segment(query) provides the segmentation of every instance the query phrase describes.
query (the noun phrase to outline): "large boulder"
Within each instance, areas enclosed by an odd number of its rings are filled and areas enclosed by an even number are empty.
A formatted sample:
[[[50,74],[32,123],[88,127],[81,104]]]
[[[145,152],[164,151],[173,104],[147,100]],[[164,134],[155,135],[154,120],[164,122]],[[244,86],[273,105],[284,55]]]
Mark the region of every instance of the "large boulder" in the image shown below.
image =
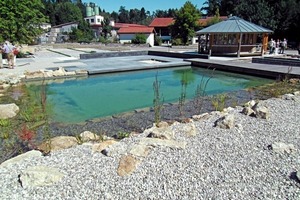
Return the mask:
[[[35,167],[30,167],[23,171],[19,176],[19,180],[23,188],[35,187],[48,186],[53,184],[59,181],[63,178],[64,174],[59,171],[58,169],[45,166],[33,166]]]
[[[75,146],[78,145],[78,142],[75,137],[69,136],[58,136],[53,138],[49,140],[51,141],[47,141],[38,146],[38,149],[44,152],[55,151],[70,148]]]
[[[32,151],[29,151],[25,153],[19,155],[10,159],[5,161],[6,162],[1,163],[0,167],[8,167],[20,162],[21,162],[26,159],[29,158],[37,157],[41,157],[42,155],[43,154],[39,151],[35,150],[30,150]]]
[[[0,107],[0,119],[7,119],[15,117],[18,113],[19,111],[19,107],[14,103],[10,104],[1,104]]]

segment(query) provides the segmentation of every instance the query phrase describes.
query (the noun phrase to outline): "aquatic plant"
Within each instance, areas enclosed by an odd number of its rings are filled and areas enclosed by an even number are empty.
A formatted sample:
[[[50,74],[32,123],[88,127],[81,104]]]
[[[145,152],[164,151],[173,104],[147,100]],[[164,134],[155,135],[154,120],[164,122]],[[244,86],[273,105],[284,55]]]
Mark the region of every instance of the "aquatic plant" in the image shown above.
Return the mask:
[[[163,107],[163,96],[160,91],[160,86],[161,82],[158,79],[158,73],[156,73],[155,80],[153,84],[154,96],[153,102],[154,110],[154,121],[156,125],[161,121],[161,114]]]
[[[212,105],[215,109],[217,111],[222,111],[225,107],[227,97],[228,98],[227,94],[223,93],[223,94],[214,95],[212,98],[212,102],[211,100]]]

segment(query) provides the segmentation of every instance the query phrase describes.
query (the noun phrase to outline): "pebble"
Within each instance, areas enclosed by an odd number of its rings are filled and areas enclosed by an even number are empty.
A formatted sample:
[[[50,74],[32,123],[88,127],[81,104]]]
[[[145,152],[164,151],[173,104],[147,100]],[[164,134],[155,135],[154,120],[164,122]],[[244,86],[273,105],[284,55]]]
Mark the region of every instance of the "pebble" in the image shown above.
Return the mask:
[[[241,113],[242,107],[237,107],[229,112],[235,115],[236,123],[240,124],[242,128],[223,129],[212,126],[219,116],[213,114],[207,119],[193,122],[199,133],[192,137],[187,137],[181,130],[181,124],[176,124],[172,126],[177,141],[183,141],[187,143],[186,148],[178,150],[165,147],[155,147],[131,175],[122,177],[116,175],[120,157],[107,157],[100,153],[92,153],[91,146],[81,145],[68,149],[55,152],[49,156],[32,158],[28,159],[12,168],[0,168],[0,200],[25,199],[43,200],[48,199],[182,199],[294,199],[300,199],[300,182],[290,176],[300,170],[299,160],[300,156],[299,152],[300,148],[299,136],[300,130],[300,98],[296,95],[297,101],[271,98],[264,102],[270,110],[270,119],[268,120],[247,116]],[[29,167],[42,165],[57,168],[66,175],[61,181],[51,186],[34,188],[22,188],[17,180],[18,174]],[[294,154],[277,153],[266,147],[275,142],[281,142],[294,145],[297,150]],[[135,137],[126,138],[119,143],[125,147],[136,143],[138,137],[145,137],[141,134]]]

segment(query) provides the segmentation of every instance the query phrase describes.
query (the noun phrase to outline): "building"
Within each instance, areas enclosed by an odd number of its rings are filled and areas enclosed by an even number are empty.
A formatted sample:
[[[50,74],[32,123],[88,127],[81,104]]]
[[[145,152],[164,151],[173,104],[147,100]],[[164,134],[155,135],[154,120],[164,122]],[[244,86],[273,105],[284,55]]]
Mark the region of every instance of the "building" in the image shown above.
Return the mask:
[[[263,55],[267,48],[268,42],[268,34],[272,33],[273,31],[252,23],[244,20],[235,16],[233,16],[227,20],[220,22],[198,31],[196,33],[198,36],[198,52],[211,55],[236,55],[238,58],[242,55]]]
[[[156,35],[160,37],[162,41],[162,42],[166,42],[171,41],[171,32],[170,27],[174,22],[175,20],[172,18],[154,18],[152,22],[150,23],[149,27],[151,27],[155,29]]]
[[[66,23],[58,25],[51,27],[50,34],[49,32],[47,43],[48,43],[65,42],[63,41],[68,40],[68,35],[64,33],[71,33],[74,28],[77,29],[79,23],[77,22],[68,22],[70,23]]]
[[[146,37],[146,43],[150,45],[150,46],[154,46],[154,35],[155,31],[153,27],[142,26],[138,26],[134,27],[131,26],[127,27],[121,27],[117,32],[119,36],[120,43],[124,44],[125,43],[131,43],[132,39],[138,34],[144,34]]]

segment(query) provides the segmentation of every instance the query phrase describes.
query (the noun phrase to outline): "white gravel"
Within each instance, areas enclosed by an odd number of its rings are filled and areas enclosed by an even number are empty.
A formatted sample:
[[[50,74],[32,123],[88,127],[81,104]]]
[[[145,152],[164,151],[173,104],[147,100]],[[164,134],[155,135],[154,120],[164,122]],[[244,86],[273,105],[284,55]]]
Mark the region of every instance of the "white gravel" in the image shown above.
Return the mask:
[[[300,171],[300,97],[296,96],[296,100],[270,99],[263,102],[270,109],[270,119],[266,120],[248,116],[241,113],[242,107],[229,111],[235,115],[236,123],[242,125],[238,128],[224,130],[213,126],[219,115],[214,112],[210,118],[203,121],[195,122],[199,134],[190,138],[181,133],[180,124],[171,126],[176,133],[176,140],[188,142],[186,149],[182,150],[159,147],[154,148],[133,174],[123,177],[117,175],[119,157],[107,157],[99,153],[92,153],[90,146],[84,145],[69,149],[52,153],[51,156],[26,160],[10,169],[0,168],[0,199],[28,199],[32,200],[57,199],[170,199],[251,199],[300,199],[300,183],[295,177],[295,172]],[[18,176],[25,168],[38,165],[44,165],[57,168],[66,175],[58,184],[52,186],[33,188],[22,188],[18,181]],[[274,152],[267,147],[275,142],[281,142],[294,145],[297,151],[291,154]],[[128,138],[122,141],[122,145],[127,145],[135,142],[137,138]]]

